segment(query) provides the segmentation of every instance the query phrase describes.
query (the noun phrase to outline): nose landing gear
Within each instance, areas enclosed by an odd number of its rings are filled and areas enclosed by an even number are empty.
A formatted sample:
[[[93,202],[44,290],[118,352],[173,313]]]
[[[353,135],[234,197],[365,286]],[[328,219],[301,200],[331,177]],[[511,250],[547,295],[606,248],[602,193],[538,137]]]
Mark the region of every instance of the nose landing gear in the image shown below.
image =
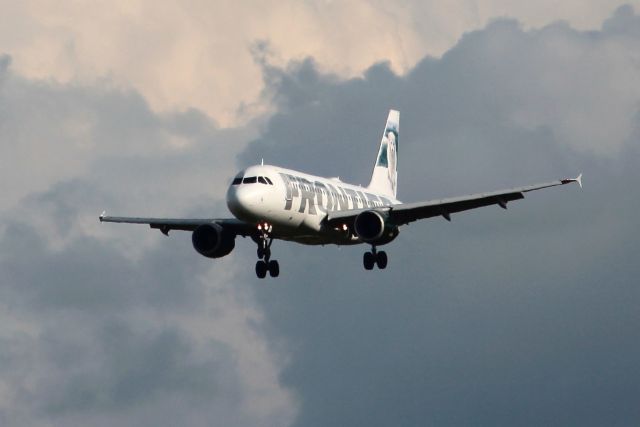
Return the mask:
[[[363,265],[366,270],[372,270],[376,263],[379,269],[385,269],[388,262],[388,258],[386,252],[382,251],[376,251],[376,248],[373,244],[371,252],[365,252],[363,256]]]
[[[258,245],[257,251],[257,255],[259,259],[256,263],[255,269],[257,277],[262,279],[266,277],[268,271],[271,277],[279,277],[279,265],[278,261],[269,259],[271,258],[271,252],[270,248],[274,238],[271,237],[272,225],[266,223],[258,225],[258,235],[256,240]]]

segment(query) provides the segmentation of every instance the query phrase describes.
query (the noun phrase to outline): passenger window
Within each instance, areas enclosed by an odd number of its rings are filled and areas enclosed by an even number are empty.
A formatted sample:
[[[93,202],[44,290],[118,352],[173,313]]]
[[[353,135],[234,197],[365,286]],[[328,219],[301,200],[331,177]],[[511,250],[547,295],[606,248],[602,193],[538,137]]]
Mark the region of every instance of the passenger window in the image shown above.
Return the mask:
[[[246,177],[243,179],[243,183],[246,184],[252,184],[257,182],[257,177],[253,176],[254,177]]]
[[[232,185],[238,185],[242,183],[242,177],[238,177],[234,178],[234,179],[232,183]]]
[[[264,177],[260,176],[259,175],[258,180],[259,183],[267,185],[267,183]]]

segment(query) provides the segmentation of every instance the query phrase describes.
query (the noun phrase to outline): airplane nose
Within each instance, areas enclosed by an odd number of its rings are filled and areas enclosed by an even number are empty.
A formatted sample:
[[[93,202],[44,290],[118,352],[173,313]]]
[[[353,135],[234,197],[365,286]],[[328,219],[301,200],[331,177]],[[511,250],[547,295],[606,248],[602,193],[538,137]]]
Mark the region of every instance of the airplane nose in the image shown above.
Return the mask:
[[[227,205],[229,209],[236,217],[241,219],[252,220],[255,212],[261,201],[259,192],[251,185],[246,186],[242,185],[240,186],[231,186],[228,191],[227,196]]]

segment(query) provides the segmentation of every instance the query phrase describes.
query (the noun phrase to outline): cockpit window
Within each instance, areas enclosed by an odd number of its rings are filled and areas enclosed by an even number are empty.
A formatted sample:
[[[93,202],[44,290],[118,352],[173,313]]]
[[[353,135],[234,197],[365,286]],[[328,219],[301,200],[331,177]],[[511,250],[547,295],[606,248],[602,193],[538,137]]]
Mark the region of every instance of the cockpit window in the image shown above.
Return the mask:
[[[272,181],[268,177],[262,176],[248,176],[243,178],[241,173],[234,178],[231,185],[250,184],[258,183],[266,185],[273,185]]]

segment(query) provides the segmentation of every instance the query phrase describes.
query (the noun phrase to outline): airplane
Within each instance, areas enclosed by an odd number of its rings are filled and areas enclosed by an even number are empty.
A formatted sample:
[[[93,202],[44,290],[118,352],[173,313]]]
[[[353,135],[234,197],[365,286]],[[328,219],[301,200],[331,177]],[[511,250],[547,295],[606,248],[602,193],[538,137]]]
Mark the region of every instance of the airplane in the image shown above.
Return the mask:
[[[526,192],[577,182],[582,189],[582,174],[572,179],[563,179],[545,183],[465,196],[409,203],[403,203],[396,199],[397,189],[397,164],[399,133],[399,111],[390,109],[368,187],[344,183],[338,178],[326,178],[262,163],[242,170],[233,179],[226,194],[226,204],[234,218],[211,218],[197,219],[175,218],[146,218],[107,216],[104,211],[99,217],[100,222],[145,224],[168,235],[171,230],[191,231],[193,248],[200,254],[208,258],[218,258],[226,256],[234,249],[236,236],[249,237],[257,244],[257,261],[255,271],[258,278],[265,278],[268,272],[271,277],[278,277],[280,272],[279,262],[271,258],[271,247],[274,240],[279,239],[307,245],[344,245],[367,244],[372,248],[363,254],[363,265],[366,270],[385,269],[388,263],[387,253],[377,248],[394,240],[399,235],[399,227],[420,219],[441,217],[451,222],[451,214],[495,204],[506,210],[508,202],[524,198]]]

